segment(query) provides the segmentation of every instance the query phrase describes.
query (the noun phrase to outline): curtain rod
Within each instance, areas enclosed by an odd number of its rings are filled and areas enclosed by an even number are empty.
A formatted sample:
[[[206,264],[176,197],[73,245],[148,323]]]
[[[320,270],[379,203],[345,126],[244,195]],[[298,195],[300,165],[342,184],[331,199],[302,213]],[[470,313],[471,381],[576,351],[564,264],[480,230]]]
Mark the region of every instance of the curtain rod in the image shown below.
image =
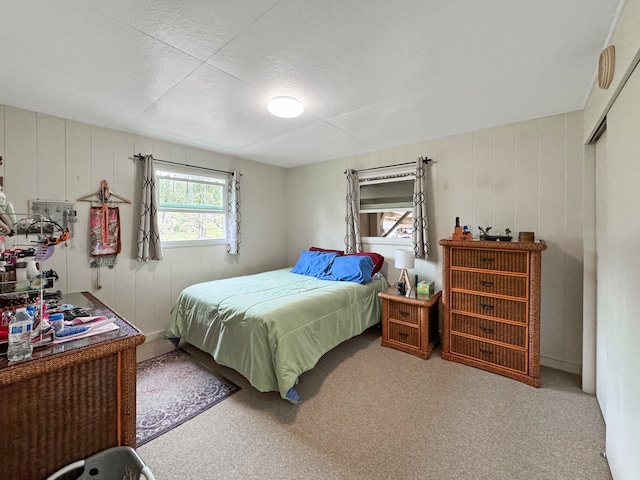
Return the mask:
[[[397,164],[374,167],[358,170],[355,171],[357,172],[361,172],[380,169],[408,165],[414,165],[414,162],[408,162],[404,163],[401,163]],[[417,158],[420,159],[425,163],[429,163],[427,162],[434,161],[432,159],[425,157],[421,157]],[[346,174],[348,170],[346,170],[342,173]]]
[[[176,162],[158,159],[155,158],[153,159],[158,161],[158,162],[187,167],[192,168],[200,169],[208,171],[211,171],[233,175],[233,172],[222,170],[205,167],[188,165]],[[136,154],[132,156],[138,160],[142,160],[146,157],[141,154]]]

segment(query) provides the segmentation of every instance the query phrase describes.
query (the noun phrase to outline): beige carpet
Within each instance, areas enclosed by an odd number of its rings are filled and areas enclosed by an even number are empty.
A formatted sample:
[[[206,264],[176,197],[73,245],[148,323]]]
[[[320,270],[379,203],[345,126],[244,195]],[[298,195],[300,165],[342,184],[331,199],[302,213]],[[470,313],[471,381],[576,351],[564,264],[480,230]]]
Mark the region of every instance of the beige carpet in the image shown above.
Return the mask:
[[[601,455],[605,446],[604,426],[595,397],[582,393],[576,376],[546,368],[542,369],[542,387],[537,389],[506,378],[470,367],[442,360],[438,351],[427,361],[380,345],[379,331],[374,328],[344,343],[323,357],[313,370],[303,375],[297,389],[304,401],[298,406],[291,405],[276,394],[259,393],[234,371],[215,365],[210,356],[187,346],[192,355],[200,354],[226,377],[243,389],[226,400],[138,449],[140,455],[159,480],[188,479],[247,479],[284,478],[307,479],[529,479],[595,480],[611,478],[606,461]]]

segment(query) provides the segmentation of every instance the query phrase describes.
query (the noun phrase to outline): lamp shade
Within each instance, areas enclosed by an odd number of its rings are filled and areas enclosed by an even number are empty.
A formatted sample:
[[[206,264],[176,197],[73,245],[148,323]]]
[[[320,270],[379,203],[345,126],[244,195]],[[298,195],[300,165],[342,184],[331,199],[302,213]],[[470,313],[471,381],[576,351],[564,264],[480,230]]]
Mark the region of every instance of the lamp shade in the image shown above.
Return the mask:
[[[414,252],[407,250],[397,250],[395,254],[395,267],[399,269],[410,269],[414,268],[415,264]]]

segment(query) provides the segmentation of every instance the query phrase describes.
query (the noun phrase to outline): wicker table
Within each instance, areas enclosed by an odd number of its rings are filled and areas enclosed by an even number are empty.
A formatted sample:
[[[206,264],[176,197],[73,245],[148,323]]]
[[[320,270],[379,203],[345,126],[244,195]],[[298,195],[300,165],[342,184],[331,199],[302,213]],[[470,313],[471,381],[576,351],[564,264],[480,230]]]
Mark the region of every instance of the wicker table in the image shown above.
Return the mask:
[[[397,286],[393,286],[377,295],[383,299],[382,310],[382,346],[393,348],[412,354],[424,359],[429,358],[438,340],[439,306],[441,291],[426,296],[422,295],[408,297],[397,294]]]
[[[135,448],[136,424],[136,346],[144,342],[144,334],[88,292],[66,294],[61,301],[89,310],[91,315],[104,315],[115,318],[120,329],[59,344],[37,348],[30,359],[9,366],[6,356],[0,357],[0,430],[4,433],[0,444],[0,463],[2,467],[1,478],[18,479],[42,479],[66,465],[111,447],[123,445]]]

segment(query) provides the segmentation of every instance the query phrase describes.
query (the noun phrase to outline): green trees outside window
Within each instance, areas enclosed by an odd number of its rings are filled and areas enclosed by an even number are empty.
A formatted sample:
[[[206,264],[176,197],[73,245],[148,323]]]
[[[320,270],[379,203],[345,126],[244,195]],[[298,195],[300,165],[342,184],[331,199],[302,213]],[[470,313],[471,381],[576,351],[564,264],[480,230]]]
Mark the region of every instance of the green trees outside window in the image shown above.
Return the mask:
[[[226,217],[226,195],[227,191],[226,178],[192,173],[165,168],[156,171],[159,196],[159,225],[162,242],[198,240],[223,240],[227,237],[225,233]]]

